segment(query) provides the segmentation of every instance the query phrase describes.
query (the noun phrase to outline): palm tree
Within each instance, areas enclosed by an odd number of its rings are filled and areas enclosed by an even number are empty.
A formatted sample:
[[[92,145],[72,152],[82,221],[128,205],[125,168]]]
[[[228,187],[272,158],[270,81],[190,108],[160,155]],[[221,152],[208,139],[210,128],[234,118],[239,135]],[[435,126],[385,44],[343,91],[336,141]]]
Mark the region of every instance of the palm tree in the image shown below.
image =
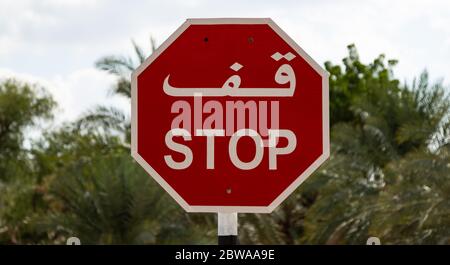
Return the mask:
[[[439,232],[438,227],[414,226],[415,230],[410,230],[403,240],[400,233],[390,233],[394,230],[408,225],[408,213],[414,213],[433,224],[429,215],[446,204],[438,204],[433,200],[422,200],[420,194],[409,189],[412,179],[421,179],[424,186],[431,187],[436,184],[440,187],[445,187],[448,180],[448,170],[440,165],[449,159],[446,147],[450,141],[449,124],[450,103],[441,82],[430,86],[426,71],[411,87],[401,86],[392,77],[392,71],[384,66],[382,56],[366,67],[360,62],[352,46],[350,56],[344,60],[347,72],[341,73],[339,68],[328,63],[327,67],[332,74],[331,91],[340,91],[351,88],[349,101],[343,93],[340,102],[347,102],[349,110],[340,121],[335,121],[331,131],[332,141],[332,151],[330,160],[319,173],[325,184],[319,187],[317,200],[306,214],[304,242],[339,244],[345,243],[364,244],[370,235],[381,237],[382,242],[389,243],[407,242],[412,243],[421,243],[425,242],[442,243],[444,239],[436,234],[427,236],[437,241],[423,241],[419,235]],[[448,212],[443,211],[443,218],[435,218],[436,224],[449,226]],[[361,77],[356,81],[348,81],[356,76]],[[318,177],[310,181],[321,181]],[[446,199],[444,194],[439,200]],[[412,167],[409,172],[405,167]],[[343,112],[338,110],[338,116]],[[409,174],[409,180],[404,174]]]
[[[430,86],[426,71],[411,85],[402,85],[393,76],[394,59],[386,62],[382,54],[368,65],[361,63],[355,46],[350,44],[348,57],[344,58],[344,67],[326,62],[325,67],[330,72],[331,116],[331,159],[270,215],[240,214],[240,238],[243,243],[295,244],[299,243],[364,244],[369,236],[379,236],[384,243],[449,243],[448,177],[450,130],[450,102],[441,82]],[[62,224],[66,236],[78,235],[89,243],[213,243],[216,231],[214,216],[205,214],[186,214],[163,191],[129,156],[130,130],[130,119],[121,111],[111,107],[100,106],[85,114],[81,119],[65,128],[48,136],[42,152],[51,157],[49,164],[55,180],[51,186],[57,208],[51,216],[50,224]],[[113,93],[130,98],[130,74],[145,58],[145,53],[133,42],[136,58],[110,56],[99,59],[96,66],[118,77],[113,89]]]
[[[147,56],[143,49],[134,42],[136,41],[132,41],[133,48],[135,52],[135,58],[124,56],[117,56],[113,55],[104,57],[98,60],[95,64],[98,69],[106,72],[115,76],[117,80],[113,86],[111,92],[116,95],[122,96],[128,99],[131,99],[131,74],[140,64],[144,62]],[[123,111],[111,106],[99,106],[94,109],[87,112],[78,121],[78,126],[82,127],[99,128],[116,133],[118,133],[123,136],[124,142],[128,147],[131,139],[131,126],[130,117],[126,117]],[[150,46],[151,52],[156,51],[156,43],[154,39],[150,37]]]
[[[51,186],[51,192],[61,207],[46,219],[43,225],[59,225],[67,237],[78,236],[83,243],[102,244],[138,244],[204,243],[214,243],[214,223],[211,219],[212,216],[188,215],[166,194],[130,156],[130,119],[120,110],[113,107],[99,106],[93,110],[87,112],[78,120],[59,131],[49,135],[43,153],[55,155],[54,160],[64,165],[55,170],[56,177]],[[112,92],[130,99],[130,74],[146,57],[142,49],[133,42],[137,62],[129,57],[108,56],[97,61],[96,67],[117,76],[117,81],[113,88]],[[151,39],[152,52],[155,49],[155,41]],[[56,150],[58,146],[64,146],[69,148]]]
[[[96,67],[101,70],[105,71],[116,76],[117,76],[118,80],[114,86],[112,90],[114,94],[125,96],[127,98],[131,98],[131,85],[130,78],[131,74],[138,66],[144,62],[148,55],[144,51],[144,49],[139,46],[133,41],[132,42],[136,59],[131,58],[133,57],[117,56],[107,56],[100,59],[96,62]],[[154,52],[156,49],[156,40],[150,37],[151,52]]]
[[[378,204],[384,206],[378,208],[375,212],[370,229],[370,233],[378,236],[386,242],[396,244],[450,244],[450,144],[440,146],[435,150],[423,149],[409,154],[404,158],[388,165],[387,169],[392,179],[390,185],[380,193]]]
[[[53,223],[57,223],[66,230],[67,235],[77,236],[85,244],[148,244],[163,243],[168,244],[176,242],[202,242],[200,230],[195,233],[190,233],[185,228],[189,223],[189,219],[184,218],[184,211],[174,204],[169,202],[170,198],[153,182],[144,171],[130,160],[128,153],[94,157],[88,160],[76,161],[64,168],[52,185],[53,194],[64,203],[63,211],[51,216]]]

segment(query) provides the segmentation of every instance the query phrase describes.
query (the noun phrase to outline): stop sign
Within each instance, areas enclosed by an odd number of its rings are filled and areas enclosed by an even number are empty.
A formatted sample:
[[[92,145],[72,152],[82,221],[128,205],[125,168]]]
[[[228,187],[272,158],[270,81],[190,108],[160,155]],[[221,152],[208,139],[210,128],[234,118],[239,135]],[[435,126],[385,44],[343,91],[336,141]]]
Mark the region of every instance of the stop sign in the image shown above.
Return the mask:
[[[168,38],[132,75],[132,156],[187,212],[271,212],[329,157],[328,74],[270,19],[189,19]]]

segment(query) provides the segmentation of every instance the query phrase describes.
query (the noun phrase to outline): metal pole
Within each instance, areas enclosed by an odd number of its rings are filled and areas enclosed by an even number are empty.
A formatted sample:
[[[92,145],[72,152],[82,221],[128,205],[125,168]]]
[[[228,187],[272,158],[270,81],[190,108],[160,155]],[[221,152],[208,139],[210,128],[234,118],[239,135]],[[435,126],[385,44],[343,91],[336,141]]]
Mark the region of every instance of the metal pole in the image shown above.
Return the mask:
[[[238,237],[238,218],[237,213],[218,213],[218,244],[221,245],[237,245],[239,244]]]

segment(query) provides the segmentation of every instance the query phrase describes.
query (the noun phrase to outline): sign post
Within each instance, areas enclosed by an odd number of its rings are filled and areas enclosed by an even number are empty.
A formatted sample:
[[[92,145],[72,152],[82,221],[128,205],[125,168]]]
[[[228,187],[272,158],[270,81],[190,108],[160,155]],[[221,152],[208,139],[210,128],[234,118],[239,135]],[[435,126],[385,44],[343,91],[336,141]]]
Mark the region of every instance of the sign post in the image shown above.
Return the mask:
[[[218,228],[219,244],[237,243],[237,213],[270,213],[329,157],[328,73],[269,18],[226,19],[189,19],[174,32],[132,75],[132,140],[131,153],[135,160],[188,212],[218,212]]]
[[[238,237],[238,214],[236,213],[218,213],[218,244],[221,245],[235,245],[239,244]]]

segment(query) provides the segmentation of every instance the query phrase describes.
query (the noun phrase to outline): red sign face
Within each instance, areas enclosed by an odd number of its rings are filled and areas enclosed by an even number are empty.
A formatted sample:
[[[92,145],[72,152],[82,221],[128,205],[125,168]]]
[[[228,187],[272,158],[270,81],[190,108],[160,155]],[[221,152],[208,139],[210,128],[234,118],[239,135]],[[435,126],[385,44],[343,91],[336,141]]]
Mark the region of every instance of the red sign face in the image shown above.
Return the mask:
[[[140,164],[187,212],[271,212],[329,157],[328,74],[314,61],[270,19],[192,19],[185,23],[132,74],[132,155]]]

